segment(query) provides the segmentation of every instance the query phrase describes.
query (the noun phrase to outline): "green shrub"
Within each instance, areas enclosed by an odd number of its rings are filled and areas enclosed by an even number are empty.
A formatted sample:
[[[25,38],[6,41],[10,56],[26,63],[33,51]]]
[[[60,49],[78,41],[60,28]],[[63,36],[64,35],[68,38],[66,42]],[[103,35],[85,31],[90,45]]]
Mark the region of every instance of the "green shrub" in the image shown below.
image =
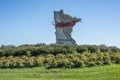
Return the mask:
[[[119,64],[120,62],[120,49],[115,47],[108,47],[104,45],[97,46],[95,45],[88,45],[74,46],[70,46],[66,45],[66,46],[57,45],[51,44],[53,45],[38,44],[36,45],[23,45],[16,47],[8,46],[4,46],[0,47],[0,67],[6,67],[4,68],[11,67],[9,68],[20,67],[30,67],[39,66],[49,68],[59,68],[63,67],[68,68],[77,68],[89,66],[104,65],[108,65],[112,63],[113,64]]]
[[[44,66],[44,64],[45,58],[42,56],[37,56],[36,61],[36,66]]]

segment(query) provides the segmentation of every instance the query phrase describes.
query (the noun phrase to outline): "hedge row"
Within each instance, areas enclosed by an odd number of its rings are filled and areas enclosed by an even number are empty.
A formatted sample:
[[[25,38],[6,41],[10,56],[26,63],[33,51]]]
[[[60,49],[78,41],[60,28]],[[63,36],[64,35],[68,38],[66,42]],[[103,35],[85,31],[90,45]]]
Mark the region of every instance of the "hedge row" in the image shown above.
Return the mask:
[[[100,65],[105,65],[116,64],[120,64],[120,53],[103,53],[95,54],[97,53],[92,54],[88,53],[85,53],[81,54],[78,53],[74,54],[59,54],[55,55],[51,54],[43,55],[33,56],[29,56],[29,57],[24,55],[22,56],[16,56],[0,57],[0,67],[3,68],[15,68],[28,67],[32,67],[37,66],[49,68],[64,68],[62,67],[69,68],[73,68],[88,67]]]
[[[2,45],[0,48],[0,57],[7,56],[5,57],[12,56],[21,56],[25,55],[26,56],[35,56],[43,54],[43,55],[50,54],[56,55],[59,54],[79,53],[115,53],[120,52],[120,49],[116,47],[112,46],[114,47],[108,47],[104,45],[96,46],[98,45],[87,45],[73,46],[65,45],[67,46],[62,46],[53,44],[49,45],[43,44],[38,44],[34,45],[25,45],[17,46],[17,47],[12,45],[6,46]]]

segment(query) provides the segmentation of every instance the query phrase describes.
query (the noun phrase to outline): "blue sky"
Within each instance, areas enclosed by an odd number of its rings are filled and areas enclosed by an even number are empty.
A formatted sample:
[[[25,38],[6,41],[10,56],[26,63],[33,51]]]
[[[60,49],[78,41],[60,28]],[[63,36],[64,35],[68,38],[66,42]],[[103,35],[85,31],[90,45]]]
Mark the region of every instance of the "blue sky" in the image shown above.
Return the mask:
[[[75,16],[81,18],[83,22],[81,24],[80,22],[76,24],[73,30],[72,37],[76,40],[77,44],[81,45],[85,44],[96,45],[104,44],[110,46],[116,46],[120,47],[120,0],[68,0],[20,0],[0,0],[0,45],[14,45],[31,44],[44,43],[48,44],[55,43],[55,28],[52,24],[53,20],[54,22],[53,15],[53,11],[63,9],[66,14],[70,14],[71,16]]]

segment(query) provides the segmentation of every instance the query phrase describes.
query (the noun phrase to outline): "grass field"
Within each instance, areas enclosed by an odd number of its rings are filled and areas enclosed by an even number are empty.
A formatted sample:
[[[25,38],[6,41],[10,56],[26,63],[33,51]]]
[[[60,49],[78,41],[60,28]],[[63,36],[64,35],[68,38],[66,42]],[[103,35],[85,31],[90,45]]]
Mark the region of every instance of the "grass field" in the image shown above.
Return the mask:
[[[82,68],[66,69],[62,68],[56,69],[47,69],[39,67],[29,68],[24,68],[8,69],[0,69],[0,80],[120,80],[120,65],[113,64],[115,65],[99,66],[96,67]]]

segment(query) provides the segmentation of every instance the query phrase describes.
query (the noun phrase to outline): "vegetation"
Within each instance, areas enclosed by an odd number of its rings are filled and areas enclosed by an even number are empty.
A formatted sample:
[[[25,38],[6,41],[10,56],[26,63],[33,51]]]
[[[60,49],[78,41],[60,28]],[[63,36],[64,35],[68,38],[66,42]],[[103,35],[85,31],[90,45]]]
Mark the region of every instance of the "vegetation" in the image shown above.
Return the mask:
[[[47,69],[39,67],[29,68],[23,68],[17,69],[19,68],[12,69],[6,68],[8,69],[0,69],[0,80],[120,80],[120,65],[118,64],[119,65],[113,64],[115,65],[103,66],[94,67],[86,68],[80,68],[68,69],[66,68],[62,69],[64,68],[60,69],[62,68]]]
[[[0,67],[3,68],[14,68],[31,67],[38,66],[48,68],[75,68],[88,67],[102,65],[119,64],[120,64],[120,49],[116,47],[108,47],[104,45],[96,46],[98,45],[90,45],[72,46],[69,45],[63,46],[53,44],[49,45],[43,44],[37,44],[35,45],[22,45],[17,47],[12,45],[6,46],[2,45],[0,48]]]

